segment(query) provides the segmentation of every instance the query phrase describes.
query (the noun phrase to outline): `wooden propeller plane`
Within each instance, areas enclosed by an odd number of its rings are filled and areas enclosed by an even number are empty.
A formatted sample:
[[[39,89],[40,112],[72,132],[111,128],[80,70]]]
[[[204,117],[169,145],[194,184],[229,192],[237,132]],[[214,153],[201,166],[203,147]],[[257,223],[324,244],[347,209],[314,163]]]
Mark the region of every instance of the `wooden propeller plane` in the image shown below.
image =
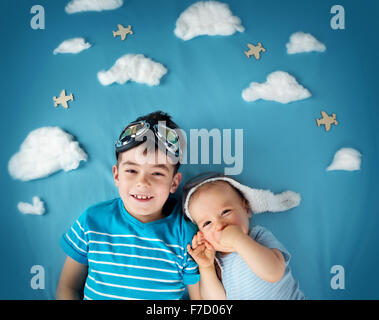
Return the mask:
[[[331,125],[334,124],[334,125],[338,125],[338,121],[336,119],[336,115],[334,112],[330,117],[325,111],[321,111],[322,118],[320,119],[316,119],[317,124],[318,128],[320,125],[324,125],[325,126],[325,130],[328,131],[331,129]]]
[[[259,41],[257,46],[255,46],[252,44],[248,43],[247,45],[249,49],[248,51],[244,51],[244,52],[248,59],[250,56],[254,55],[254,56],[258,61],[260,58],[260,53],[262,52],[266,52],[266,49],[262,47],[262,45]]]
[[[112,31],[114,37],[120,36],[121,38],[121,40],[125,40],[127,34],[133,34],[133,31],[131,29],[131,25],[130,25],[126,28],[124,27],[120,24],[118,24],[118,30],[116,31]]]
[[[64,88],[61,92],[59,97],[58,98],[54,96],[53,98],[54,102],[54,107],[57,107],[59,103],[60,104],[66,109],[68,108],[68,101],[73,101],[73,97],[72,93],[68,96],[67,97]]]

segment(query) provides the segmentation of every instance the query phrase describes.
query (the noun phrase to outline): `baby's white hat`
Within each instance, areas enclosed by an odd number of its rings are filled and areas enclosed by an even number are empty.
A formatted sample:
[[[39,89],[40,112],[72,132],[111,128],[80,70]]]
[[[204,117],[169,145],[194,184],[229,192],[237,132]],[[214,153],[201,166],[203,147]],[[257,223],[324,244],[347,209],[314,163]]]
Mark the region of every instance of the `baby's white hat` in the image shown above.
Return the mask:
[[[199,187],[207,183],[220,180],[228,182],[235,188],[240,191],[248,202],[251,209],[254,214],[265,212],[279,212],[288,210],[299,205],[301,200],[300,194],[290,191],[286,191],[275,195],[269,190],[256,189],[243,185],[233,178],[220,173],[212,172],[201,174],[189,180],[183,188],[182,208],[186,216],[192,221],[188,206],[190,198]]]

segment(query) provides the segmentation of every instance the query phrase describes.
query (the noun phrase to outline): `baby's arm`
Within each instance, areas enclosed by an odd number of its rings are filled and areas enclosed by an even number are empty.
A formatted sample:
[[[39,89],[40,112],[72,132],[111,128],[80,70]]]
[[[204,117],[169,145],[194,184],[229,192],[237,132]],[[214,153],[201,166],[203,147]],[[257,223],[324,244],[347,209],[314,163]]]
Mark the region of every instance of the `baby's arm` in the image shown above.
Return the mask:
[[[215,251],[213,247],[205,240],[200,230],[193,238],[192,243],[192,248],[188,243],[187,250],[188,252],[196,262],[199,266],[200,278],[200,292],[202,299],[207,300],[222,300],[226,299],[225,291],[223,286],[217,275],[214,264]]]
[[[222,231],[221,238],[221,243],[232,248],[240,255],[255,274],[264,280],[270,282],[276,282],[281,280],[285,270],[285,262],[282,253],[277,249],[271,249],[264,246],[255,241],[248,235],[243,233],[239,227],[234,225],[229,225]]]
[[[69,257],[67,257],[63,268],[61,274],[59,282],[56,293],[56,300],[78,300],[82,299],[83,291],[83,287],[87,276],[88,266],[77,262]]]

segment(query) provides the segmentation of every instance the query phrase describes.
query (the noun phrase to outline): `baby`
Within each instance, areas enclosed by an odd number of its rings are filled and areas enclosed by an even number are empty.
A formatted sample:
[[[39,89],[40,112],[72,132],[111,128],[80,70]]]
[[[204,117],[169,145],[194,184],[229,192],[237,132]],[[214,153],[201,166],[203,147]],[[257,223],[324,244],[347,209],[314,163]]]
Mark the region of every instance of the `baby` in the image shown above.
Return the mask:
[[[255,226],[249,231],[249,220],[252,211],[256,213],[263,206],[258,200],[260,195],[261,201],[263,192],[268,192],[270,199],[280,205],[276,211],[281,211],[297,205],[300,200],[292,196],[296,194],[289,191],[275,196],[271,192],[267,191],[252,189],[239,183],[232,178],[219,174],[212,173],[195,177],[184,186],[183,203],[183,211],[199,227],[199,232],[193,237],[192,246],[188,245],[187,250],[199,266],[201,296],[205,299],[241,299],[252,300],[263,299],[267,300],[280,299],[306,299],[299,288],[298,283],[293,277],[289,265],[290,255],[278,240],[267,230],[260,226]],[[252,200],[257,199],[256,206]]]

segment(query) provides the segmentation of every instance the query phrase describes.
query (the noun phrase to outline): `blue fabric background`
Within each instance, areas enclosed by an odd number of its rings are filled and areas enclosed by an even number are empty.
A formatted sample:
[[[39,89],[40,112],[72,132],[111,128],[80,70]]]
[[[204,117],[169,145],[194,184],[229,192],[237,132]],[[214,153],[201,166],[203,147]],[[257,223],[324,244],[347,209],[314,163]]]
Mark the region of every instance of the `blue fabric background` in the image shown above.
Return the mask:
[[[379,232],[378,185],[378,129],[379,111],[377,102],[378,66],[377,16],[379,5],[377,1],[324,1],[277,0],[257,1],[227,0],[234,15],[240,17],[246,30],[227,37],[205,36],[183,41],[174,35],[175,23],[180,13],[195,1],[155,0],[125,0],[124,7],[113,11],[66,14],[64,8],[68,1],[0,1],[1,18],[1,118],[0,135],[2,139],[0,174],[2,194],[0,234],[0,299],[53,299],[65,256],[58,243],[59,237],[89,205],[118,196],[111,170],[114,160],[114,142],[124,125],[139,116],[158,109],[168,112],[183,129],[244,129],[244,172],[236,177],[243,183],[277,192],[291,190],[301,193],[302,199],[300,206],[288,212],[256,216],[254,222],[265,226],[284,244],[292,256],[291,266],[302,290],[309,299],[378,299]],[[75,136],[90,158],[75,171],[57,173],[47,178],[28,182],[13,180],[7,170],[8,161],[18,149],[29,132],[42,126],[58,126]],[[127,53],[141,53],[166,66],[168,71],[156,88],[131,82],[121,85],[102,86],[97,79],[97,72],[111,67],[117,59]],[[268,101],[244,102],[240,93],[253,81],[264,82],[268,74],[277,70],[287,71],[312,93],[312,98],[286,105]],[[285,47],[290,35],[297,31],[309,32],[326,45],[327,51],[323,53],[288,55]],[[325,171],[336,151],[343,147],[353,147],[362,153],[362,171]],[[53,51],[62,41],[75,37],[83,37],[94,46],[76,55],[53,55]],[[31,202],[34,195],[38,195],[46,203],[47,211],[43,216],[22,215],[17,209],[18,201]],[[330,8],[336,4],[343,4],[346,15],[346,30],[333,30],[330,26]],[[336,113],[340,124],[329,132],[316,126],[315,120],[323,109]],[[31,7],[36,4],[44,5],[46,30],[34,30],[30,27]],[[42,265],[45,270],[45,290],[33,290],[30,285],[32,265]],[[343,265],[345,272],[345,290],[333,290],[330,285],[332,275],[329,270],[335,265]],[[259,61],[245,58],[246,43],[260,41],[267,50]],[[69,109],[54,108],[52,98],[63,89],[75,95]],[[182,167],[184,180],[201,171],[222,170],[223,165],[187,165]],[[132,26],[135,34],[122,41],[111,36],[118,23]]]

